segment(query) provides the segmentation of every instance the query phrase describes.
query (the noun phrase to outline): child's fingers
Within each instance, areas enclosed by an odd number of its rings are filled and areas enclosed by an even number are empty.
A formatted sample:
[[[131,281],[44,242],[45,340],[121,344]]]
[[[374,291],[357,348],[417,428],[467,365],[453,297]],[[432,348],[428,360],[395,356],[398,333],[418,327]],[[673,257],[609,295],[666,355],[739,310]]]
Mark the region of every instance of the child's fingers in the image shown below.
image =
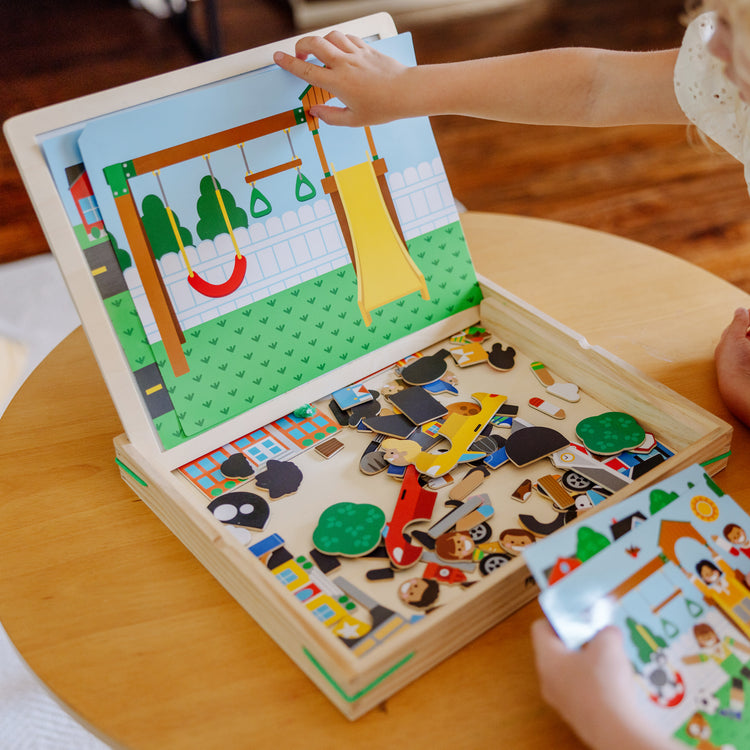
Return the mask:
[[[734,313],[732,321],[729,326],[733,334],[740,338],[742,338],[748,335],[748,330],[750,327],[750,311],[746,308],[738,308]]]
[[[328,105],[316,105],[310,108],[310,116],[323,120],[326,124],[334,126],[352,126],[352,113],[348,108],[340,107],[336,107]]]
[[[281,68],[289,72],[310,84],[324,88],[323,80],[325,79],[325,69],[320,66],[308,61],[303,57],[299,56],[295,57],[280,51],[276,51],[273,56],[274,62]]]
[[[367,45],[361,38],[351,34],[347,34],[346,36],[353,46],[360,49],[366,49]]]
[[[330,43],[339,50],[346,52],[353,52],[362,47],[363,45],[357,37],[334,30],[326,35],[324,39]]]
[[[332,67],[347,54],[357,49],[347,36],[334,30],[324,37],[316,36],[303,37],[296,42],[295,53],[298,58],[305,58],[310,55],[315,57],[326,66]]]
[[[532,623],[531,630],[532,642],[534,649],[536,660],[538,664],[547,662],[552,658],[557,659],[568,652],[568,651],[551,626],[547,619],[541,618],[536,620]]]

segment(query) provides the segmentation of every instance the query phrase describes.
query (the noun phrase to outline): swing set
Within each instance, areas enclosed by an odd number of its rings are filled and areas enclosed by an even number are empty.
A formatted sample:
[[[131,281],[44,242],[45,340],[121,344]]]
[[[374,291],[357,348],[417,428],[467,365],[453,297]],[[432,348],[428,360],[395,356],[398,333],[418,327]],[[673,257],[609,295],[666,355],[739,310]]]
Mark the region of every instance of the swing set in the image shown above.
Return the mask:
[[[295,196],[298,201],[310,200],[316,196],[315,187],[301,171],[302,161],[295,155],[290,133],[292,126],[306,124],[314,142],[323,174],[321,186],[332,202],[351,261],[357,274],[359,307],[366,325],[371,323],[369,311],[418,290],[424,300],[430,297],[423,274],[411,260],[386,179],[387,166],[384,159],[378,155],[370,128],[364,127],[370,158],[362,165],[355,165],[349,180],[344,172],[333,173],[322,144],[317,119],[308,115],[312,104],[328,101],[332,94],[315,86],[308,86],[300,97],[302,106],[107,167],[104,171],[137,269],[172,370],[177,377],[190,372],[182,345],[185,339],[159,270],[129,185],[129,179],[151,172],[158,176],[161,169],[199,157],[204,158],[221,213],[235,250],[233,271],[223,283],[211,283],[199,276],[190,266],[173,212],[159,180],[163,201],[188,274],[187,279],[192,288],[207,297],[223,297],[235,291],[245,279],[247,263],[239,248],[210,159],[211,153],[238,145],[245,167],[245,182],[251,186],[250,215],[259,219],[271,213],[271,203],[256,184],[269,176],[291,170],[296,170]],[[292,160],[257,172],[252,171],[245,152],[245,142],[279,132],[286,133]],[[368,197],[361,191],[366,185]]]
[[[300,107],[135,158],[108,166],[104,171],[141,281],[174,374],[178,377],[189,372],[189,367],[182,345],[185,339],[159,270],[130,185],[130,179],[150,173],[156,174],[171,227],[187,269],[189,283],[197,292],[210,297],[220,297],[230,294],[237,289],[245,277],[247,262],[239,249],[221,192],[210,162],[211,153],[267,135],[288,130],[306,122],[305,110]],[[235,249],[234,267],[228,279],[221,284],[213,284],[199,276],[189,264],[174,214],[161,183],[160,170],[197,157],[204,158],[222,216]],[[291,162],[252,175],[251,183],[278,172],[301,167],[301,160],[294,157]],[[307,200],[314,197],[314,188],[299,170],[297,193]]]
[[[247,260],[241,252],[223,197],[222,192],[211,165],[210,154],[202,154],[204,159],[222,217],[235,251],[234,263],[231,275],[222,283],[212,283],[203,278],[192,269],[177,224],[174,213],[167,198],[160,176],[160,170],[154,170],[161,195],[173,233],[188,274],[187,281],[193,289],[204,296],[215,298],[227,296],[238,289],[245,277],[247,266]],[[302,160],[294,153],[290,132],[288,128],[284,130],[287,137],[292,157],[291,161],[270,168],[258,173],[253,174],[250,169],[244,148],[244,142],[238,144],[245,165],[246,175],[245,180],[252,185],[250,200],[250,214],[255,218],[261,218],[272,212],[271,203],[256,185],[257,180],[294,168],[297,172],[295,188],[295,197],[300,203],[316,197],[316,190],[310,181],[301,171]]]

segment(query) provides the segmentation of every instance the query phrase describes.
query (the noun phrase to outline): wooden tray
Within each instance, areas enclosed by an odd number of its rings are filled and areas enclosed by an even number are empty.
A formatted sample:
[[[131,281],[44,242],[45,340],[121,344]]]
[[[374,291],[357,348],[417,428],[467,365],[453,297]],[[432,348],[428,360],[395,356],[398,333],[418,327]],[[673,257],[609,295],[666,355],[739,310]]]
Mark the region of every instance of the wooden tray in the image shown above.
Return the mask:
[[[345,578],[348,603],[357,600],[357,615],[374,608],[379,627],[350,647],[315,616],[293,592],[303,590],[305,583],[277,580],[279,572],[309,577],[311,534],[318,516],[328,506],[338,501],[370,502],[381,506],[389,519],[398,495],[398,484],[385,476],[365,477],[358,469],[359,456],[371,438],[346,427],[337,436],[346,446],[328,462],[310,450],[294,459],[304,476],[298,493],[272,502],[269,524],[244,544],[207,510],[209,500],[178,471],[169,472],[135,449],[123,435],[115,441],[123,478],[229,592],[350,720],[358,717],[536,596],[537,590],[519,556],[485,576],[471,573],[471,587],[441,586],[439,606],[417,621],[409,622],[416,610],[397,600],[397,585],[418,574],[422,564],[396,573],[391,581],[367,581],[366,570],[387,567],[387,561],[346,560],[324,579]],[[554,427],[572,440],[578,419],[608,411],[626,411],[675,455],[598,504],[595,513],[659,479],[699,461],[712,475],[726,465],[732,430],[727,424],[558,323],[482,277],[481,324],[494,335],[492,340],[517,349],[516,366],[509,372],[496,372],[484,365],[453,371],[458,375],[460,395],[482,390],[502,393],[521,406],[520,417],[536,425]],[[524,478],[535,479],[556,470],[546,458],[522,469],[507,463],[494,471],[477,492],[488,494],[493,504],[493,541],[504,528],[518,526],[519,513],[529,513],[547,521],[556,514],[538,495],[522,505],[509,496]],[[532,360],[541,360],[556,378],[578,384],[584,394],[578,404],[563,404],[568,416],[561,423],[524,406],[530,396],[544,392],[528,366]],[[257,557],[247,549],[276,535],[282,536],[289,561],[282,566]],[[425,527],[445,513],[449,489],[440,489],[431,521],[413,527]],[[380,373],[367,382],[376,386],[390,379],[390,372]]]

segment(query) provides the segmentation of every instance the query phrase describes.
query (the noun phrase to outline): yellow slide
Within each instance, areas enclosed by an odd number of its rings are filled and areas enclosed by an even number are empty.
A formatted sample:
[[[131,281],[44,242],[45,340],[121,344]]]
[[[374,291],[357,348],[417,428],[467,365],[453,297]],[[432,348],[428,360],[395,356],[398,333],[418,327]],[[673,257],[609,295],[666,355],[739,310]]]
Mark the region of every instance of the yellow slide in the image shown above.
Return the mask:
[[[372,322],[371,311],[416,291],[420,291],[422,298],[428,301],[429,295],[424,276],[411,258],[392,221],[383,197],[371,162],[367,161],[334,173],[334,177],[343,203],[353,242],[358,284],[358,304],[365,323],[368,327]]]

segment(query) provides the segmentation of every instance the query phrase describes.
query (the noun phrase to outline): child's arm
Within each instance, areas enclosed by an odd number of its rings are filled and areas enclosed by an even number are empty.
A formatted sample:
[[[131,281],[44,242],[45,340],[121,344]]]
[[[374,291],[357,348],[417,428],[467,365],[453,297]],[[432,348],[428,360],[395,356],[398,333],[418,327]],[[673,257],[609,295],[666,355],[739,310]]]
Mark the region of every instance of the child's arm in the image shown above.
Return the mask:
[[[615,627],[605,628],[578,651],[567,650],[546,620],[542,619],[532,623],[532,635],[537,669],[543,698],[549,703],[592,750],[676,750],[683,746],[662,733],[640,714],[632,668],[623,648],[621,631]]]
[[[310,113],[330,124],[354,126],[379,123],[412,116],[455,114],[526,124],[601,126],[647,123],[687,123],[674,95],[673,72],[678,50],[651,52],[620,52],[582,48],[563,48],[454,63],[407,67],[374,49],[356,37],[333,31],[325,37],[305,37],[297,43],[296,58],[279,52],[273,58],[283,68],[336,96],[345,107],[314,106]],[[325,68],[307,61],[310,54],[325,64]]]
[[[740,308],[735,311],[732,321],[723,333],[715,352],[715,358],[719,391],[729,410],[750,428],[750,311],[744,308]]]

